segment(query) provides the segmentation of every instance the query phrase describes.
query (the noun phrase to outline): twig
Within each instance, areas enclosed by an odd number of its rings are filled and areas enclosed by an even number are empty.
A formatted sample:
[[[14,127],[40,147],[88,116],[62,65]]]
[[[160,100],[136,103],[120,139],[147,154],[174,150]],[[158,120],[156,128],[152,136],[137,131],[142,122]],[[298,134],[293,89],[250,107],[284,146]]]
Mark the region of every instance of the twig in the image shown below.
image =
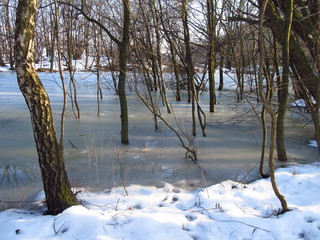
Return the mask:
[[[216,220],[215,218],[215,221],[220,222],[224,222],[229,223],[231,222],[243,224],[250,227],[264,231],[270,233],[270,231],[266,229],[261,228],[247,223],[235,220]]]
[[[233,188],[235,188],[240,184],[242,184],[244,179],[255,169],[260,162],[257,163],[244,175],[240,181],[238,181],[238,185],[237,183]]]

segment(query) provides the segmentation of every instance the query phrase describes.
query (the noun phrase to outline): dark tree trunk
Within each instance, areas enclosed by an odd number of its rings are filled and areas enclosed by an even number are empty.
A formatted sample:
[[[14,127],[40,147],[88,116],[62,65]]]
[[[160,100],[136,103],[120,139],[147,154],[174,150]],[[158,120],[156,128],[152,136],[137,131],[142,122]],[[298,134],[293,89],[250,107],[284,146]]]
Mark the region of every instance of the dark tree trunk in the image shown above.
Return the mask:
[[[5,63],[1,56],[1,53],[0,56],[0,66],[4,67],[5,66],[7,65]]]
[[[223,72],[224,62],[224,58],[222,55],[219,63],[219,85],[218,89],[219,91],[223,90],[224,83]]]
[[[48,210],[47,214],[57,214],[69,207],[78,203],[71,190],[65,168],[63,156],[55,131],[49,98],[43,86],[34,69],[33,48],[33,43],[35,23],[35,17],[37,9],[37,0],[20,0],[17,9],[17,14],[15,38],[15,51],[17,75],[19,87],[24,97],[30,112],[31,118],[39,161]]]
[[[196,136],[197,133],[196,128],[196,117],[195,112],[196,104],[195,106],[196,100],[196,93],[194,79],[194,67],[192,59],[192,55],[190,43],[190,38],[188,25],[187,8],[187,4],[186,0],[182,0],[182,17],[184,33],[184,42],[186,46],[186,55],[185,59],[186,63],[186,68],[188,80],[188,88],[190,91],[188,89],[188,94],[190,93],[190,97],[188,97],[190,101],[191,99],[192,109],[192,136]]]
[[[130,13],[130,4],[129,0],[123,0],[123,11],[124,9],[123,16],[124,16],[123,25],[122,40],[119,45],[119,66],[120,70],[118,86],[120,104],[121,120],[121,143],[126,145],[129,144],[128,127],[128,114],[126,94],[125,87],[127,68],[128,49],[129,43],[129,35]]]
[[[274,155],[274,150],[276,143],[276,138],[277,130],[276,132],[277,113],[272,107],[270,99],[272,99],[270,95],[271,91],[268,89],[269,95],[268,97],[264,92],[262,73],[263,73],[263,68],[265,65],[265,48],[263,32],[263,25],[267,1],[263,1],[259,2],[260,6],[259,21],[259,30],[258,43],[260,56],[258,78],[259,76],[259,92],[263,106],[269,114],[271,118],[271,131],[269,151],[269,162],[268,160],[269,165],[270,177],[273,190],[275,194],[281,203],[282,209],[280,213],[284,213],[290,210],[289,209],[285,198],[278,189],[275,176]],[[261,171],[261,165],[260,168]]]
[[[210,112],[215,112],[216,97],[215,90],[215,81],[214,77],[215,67],[215,53],[214,49],[215,39],[214,37],[215,33],[215,24],[216,26],[215,19],[215,8],[213,0],[207,0],[207,5],[208,25],[208,32],[209,44],[208,59],[209,79],[209,93],[210,97],[209,102],[209,106]]]
[[[295,70],[299,75],[302,82],[306,87],[315,100],[316,100],[318,88],[317,90],[318,77],[312,68],[308,60],[305,52],[304,52],[296,34],[291,34],[290,39],[289,47],[290,51],[290,64]],[[269,0],[266,10],[266,25],[271,29],[274,36],[278,42],[283,43],[285,41],[283,32],[285,31],[285,24],[280,17],[282,13],[280,13],[275,5]],[[296,24],[301,24],[297,21],[292,24],[294,29]],[[305,29],[312,32],[316,29]],[[258,2],[263,2],[262,0]],[[276,22],[278,24],[273,24]]]
[[[285,116],[287,108],[288,98],[289,84],[290,62],[289,56],[290,50],[289,46],[290,46],[291,25],[292,21],[293,0],[288,0],[287,2],[292,4],[289,4],[285,14],[285,29],[283,38],[284,40],[282,47],[283,71],[283,75],[281,79],[280,85],[278,87],[278,100],[279,106],[277,122],[277,150],[278,160],[286,162],[288,161],[286,152],[285,143],[285,133],[284,126]]]

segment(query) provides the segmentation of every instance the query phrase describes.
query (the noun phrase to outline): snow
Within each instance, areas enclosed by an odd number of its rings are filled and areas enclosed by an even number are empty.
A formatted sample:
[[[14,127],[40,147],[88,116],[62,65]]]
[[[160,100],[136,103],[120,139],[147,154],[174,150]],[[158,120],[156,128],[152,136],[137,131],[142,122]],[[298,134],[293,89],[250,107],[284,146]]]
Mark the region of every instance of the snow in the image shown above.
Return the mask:
[[[297,100],[292,103],[291,102],[291,106],[296,107],[306,107],[307,106],[305,102],[305,100],[301,99],[299,99]]]
[[[132,240],[195,239],[199,240],[216,239],[222,240],[227,239],[260,239],[320,239],[320,162],[306,165],[292,165],[287,168],[281,168],[276,171],[277,182],[280,190],[287,200],[291,211],[281,215],[276,214],[282,206],[272,191],[270,179],[262,179],[246,185],[231,181],[225,181],[207,188],[190,191],[176,188],[166,182],[160,188],[134,185],[126,188],[127,196],[124,188],[116,188],[97,193],[92,193],[85,190],[77,196],[82,201],[82,206],[73,206],[56,216],[43,216],[40,210],[32,210],[11,209],[0,212],[0,231],[2,240],[17,239],[21,240],[54,239],[65,240],[69,239]],[[40,205],[43,196],[43,192],[37,199]]]
[[[312,147],[317,148],[317,144],[316,140],[310,140],[308,146]]]
[[[0,72],[4,72],[9,71],[9,67],[0,67]]]

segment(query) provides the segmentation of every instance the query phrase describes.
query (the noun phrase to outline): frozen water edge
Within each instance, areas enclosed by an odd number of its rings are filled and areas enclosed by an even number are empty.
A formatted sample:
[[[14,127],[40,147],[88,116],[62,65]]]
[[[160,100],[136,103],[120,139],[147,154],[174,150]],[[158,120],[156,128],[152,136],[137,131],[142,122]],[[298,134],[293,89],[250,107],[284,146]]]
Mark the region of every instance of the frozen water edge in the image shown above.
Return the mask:
[[[123,188],[114,188],[110,190],[93,193],[85,190],[79,196],[83,205],[71,207],[56,216],[43,216],[41,211],[13,209],[0,212],[0,231],[2,240],[20,239],[22,240],[33,239],[61,240],[78,239],[113,240],[161,240],[165,239],[202,240],[210,239],[229,240],[241,240],[245,239],[258,240],[304,239],[315,240],[319,239],[320,231],[320,195],[316,194],[320,187],[320,178],[319,163],[303,165],[298,165],[276,170],[276,177],[281,190],[288,202],[290,211],[282,215],[276,216],[280,208],[280,203],[273,193],[269,178],[242,185],[232,181],[225,181],[207,188],[189,191],[166,184],[159,188],[154,187],[133,185],[127,188],[128,196],[124,193]],[[39,196],[39,201],[44,197]]]

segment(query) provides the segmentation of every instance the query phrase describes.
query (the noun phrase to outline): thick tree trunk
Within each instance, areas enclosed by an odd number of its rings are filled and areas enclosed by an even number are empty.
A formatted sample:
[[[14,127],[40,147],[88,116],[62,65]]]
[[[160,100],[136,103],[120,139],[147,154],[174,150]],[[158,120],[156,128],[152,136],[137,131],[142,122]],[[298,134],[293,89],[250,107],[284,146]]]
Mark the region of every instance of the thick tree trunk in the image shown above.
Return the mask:
[[[37,9],[37,0],[20,0],[18,5],[17,12],[15,39],[15,49],[16,64],[18,83],[21,91],[29,108],[39,160],[47,206],[48,210],[47,214],[57,214],[69,207],[78,203],[71,190],[65,169],[62,151],[58,142],[54,126],[49,98],[43,86],[34,69],[33,48],[33,43],[35,24],[35,17]]]

